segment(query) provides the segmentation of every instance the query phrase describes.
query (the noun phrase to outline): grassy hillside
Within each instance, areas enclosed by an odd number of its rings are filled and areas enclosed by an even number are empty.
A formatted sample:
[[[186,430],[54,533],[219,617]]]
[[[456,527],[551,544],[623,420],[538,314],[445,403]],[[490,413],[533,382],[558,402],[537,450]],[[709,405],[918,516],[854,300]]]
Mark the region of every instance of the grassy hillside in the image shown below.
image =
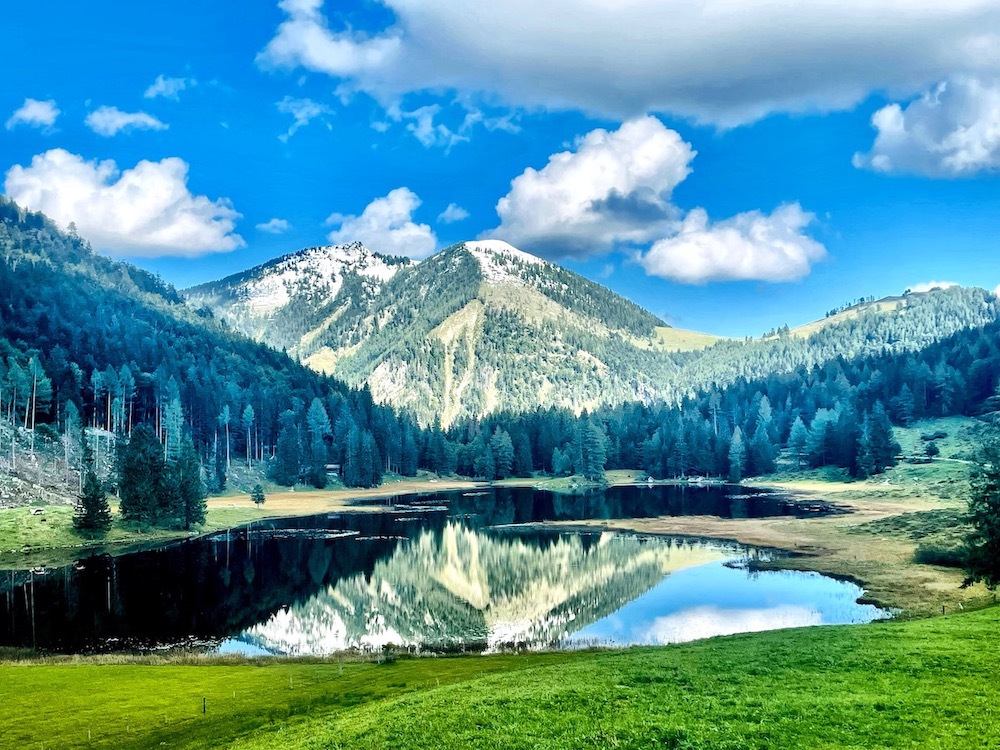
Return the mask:
[[[10,746],[34,747],[445,748],[739,748],[988,748],[1000,743],[999,686],[1000,652],[991,647],[1000,623],[1000,608],[992,609],[915,622],[805,629],[736,636],[673,647],[559,654],[411,659],[381,663],[281,662],[211,664],[203,660],[157,664],[76,662],[0,665],[0,734]]]

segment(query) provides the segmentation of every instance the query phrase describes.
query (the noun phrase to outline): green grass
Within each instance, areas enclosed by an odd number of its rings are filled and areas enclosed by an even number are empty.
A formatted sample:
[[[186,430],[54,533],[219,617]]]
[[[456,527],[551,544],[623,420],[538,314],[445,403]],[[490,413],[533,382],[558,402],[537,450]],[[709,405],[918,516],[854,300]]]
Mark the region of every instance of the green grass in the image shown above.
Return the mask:
[[[1000,746],[1000,651],[995,647],[1000,607],[927,620],[772,632],[717,639],[675,647],[544,655],[407,659],[385,664],[277,662],[207,666],[80,663],[0,666],[0,735],[10,747],[239,747],[247,750],[280,748],[714,748],[983,748]],[[207,697],[207,713],[201,714],[202,696]]]

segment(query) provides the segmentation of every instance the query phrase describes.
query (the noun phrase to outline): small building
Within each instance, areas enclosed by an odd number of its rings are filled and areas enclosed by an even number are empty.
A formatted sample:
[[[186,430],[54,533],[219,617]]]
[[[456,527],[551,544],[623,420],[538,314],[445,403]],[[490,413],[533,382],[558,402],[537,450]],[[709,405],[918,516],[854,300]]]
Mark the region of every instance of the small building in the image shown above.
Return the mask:
[[[326,474],[328,478],[336,478],[340,477],[341,473],[341,464],[326,464],[325,467]]]

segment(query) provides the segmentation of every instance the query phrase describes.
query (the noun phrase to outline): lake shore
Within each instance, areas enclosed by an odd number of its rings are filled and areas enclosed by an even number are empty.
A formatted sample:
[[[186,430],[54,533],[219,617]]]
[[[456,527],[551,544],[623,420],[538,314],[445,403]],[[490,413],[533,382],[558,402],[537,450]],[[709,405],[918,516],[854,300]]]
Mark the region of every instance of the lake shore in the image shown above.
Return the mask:
[[[867,600],[911,618],[991,604],[992,596],[982,587],[960,588],[963,576],[960,570],[914,563],[915,541],[903,535],[865,533],[861,527],[871,522],[915,512],[955,507],[956,501],[936,496],[933,488],[888,484],[884,478],[860,482],[807,474],[744,482],[745,486],[774,489],[801,500],[827,500],[849,511],[845,514],[807,518],[776,517],[753,519],[728,519],[706,516],[555,522],[539,524],[546,527],[592,529],[665,536],[677,535],[725,540],[792,553],[765,564],[768,568],[813,571],[857,582],[865,588]],[[234,528],[258,520],[336,512],[375,512],[388,500],[445,491],[475,491],[490,487],[532,487],[571,494],[599,486],[574,478],[524,478],[504,480],[491,485],[470,479],[400,478],[376,488],[318,490],[301,488],[268,494],[265,504],[257,506],[245,493],[208,498],[206,525],[194,532],[156,530],[139,533],[116,524],[106,539],[95,541],[82,540],[71,529],[72,509],[67,506],[47,506],[45,515],[33,516],[24,508],[0,511],[0,567],[17,570],[65,565],[86,554],[121,554],[154,545]],[[608,473],[607,486],[646,485],[643,471],[617,471]],[[688,484],[684,482],[655,482],[659,484]]]

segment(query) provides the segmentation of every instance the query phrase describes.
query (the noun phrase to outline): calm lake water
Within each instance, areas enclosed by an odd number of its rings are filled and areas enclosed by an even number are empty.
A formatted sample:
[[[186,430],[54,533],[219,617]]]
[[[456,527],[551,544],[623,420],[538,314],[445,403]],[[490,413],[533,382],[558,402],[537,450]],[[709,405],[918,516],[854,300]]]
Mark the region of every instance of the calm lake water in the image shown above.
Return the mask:
[[[118,557],[96,556],[46,573],[0,572],[0,644],[69,652],[195,648],[210,652],[289,655],[325,655],[348,649],[491,650],[670,643],[722,634],[807,625],[866,622],[887,616],[882,610],[856,602],[863,592],[858,586],[811,573],[753,571],[753,561],[770,553],[729,543],[518,526],[548,521],[714,514],[726,518],[824,514],[838,511],[823,503],[798,504],[781,495],[741,487],[623,487],[572,498],[523,488],[427,495],[399,501],[376,513],[345,513],[258,522],[246,527]]]

